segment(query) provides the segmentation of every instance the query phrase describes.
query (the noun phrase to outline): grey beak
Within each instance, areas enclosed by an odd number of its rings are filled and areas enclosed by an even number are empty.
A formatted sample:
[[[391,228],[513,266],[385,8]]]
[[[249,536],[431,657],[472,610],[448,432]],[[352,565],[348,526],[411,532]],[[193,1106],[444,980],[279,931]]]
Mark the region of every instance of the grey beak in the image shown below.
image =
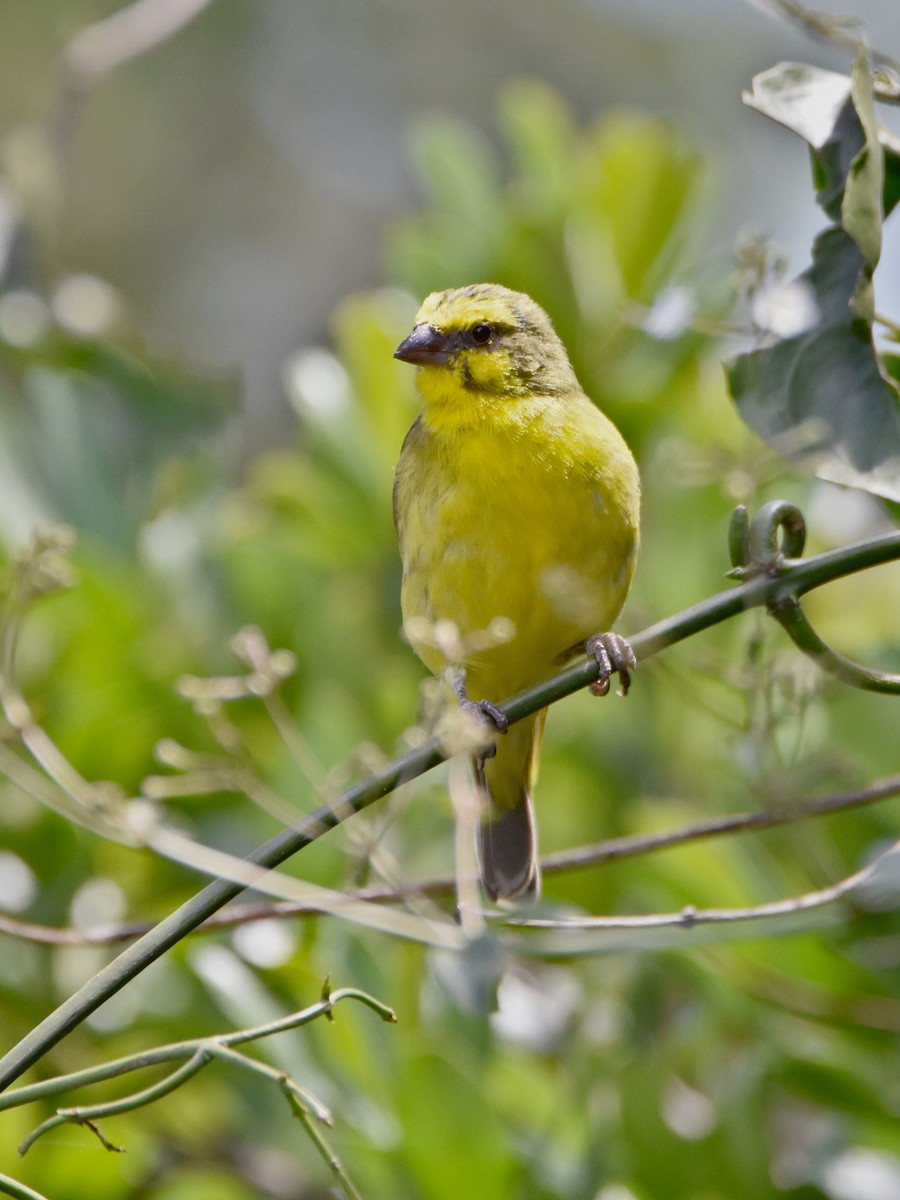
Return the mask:
[[[450,362],[457,348],[452,336],[442,333],[428,323],[416,325],[410,334],[400,345],[394,353],[395,358],[414,365],[444,365]]]

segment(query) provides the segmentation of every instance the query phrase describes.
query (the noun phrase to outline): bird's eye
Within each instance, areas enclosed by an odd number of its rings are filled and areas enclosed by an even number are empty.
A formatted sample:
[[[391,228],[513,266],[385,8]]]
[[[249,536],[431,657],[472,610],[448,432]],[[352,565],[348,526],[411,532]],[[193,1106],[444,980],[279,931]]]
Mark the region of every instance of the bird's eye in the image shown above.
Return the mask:
[[[484,345],[490,342],[493,336],[493,330],[492,326],[483,322],[473,326],[470,332],[473,342],[478,345]]]

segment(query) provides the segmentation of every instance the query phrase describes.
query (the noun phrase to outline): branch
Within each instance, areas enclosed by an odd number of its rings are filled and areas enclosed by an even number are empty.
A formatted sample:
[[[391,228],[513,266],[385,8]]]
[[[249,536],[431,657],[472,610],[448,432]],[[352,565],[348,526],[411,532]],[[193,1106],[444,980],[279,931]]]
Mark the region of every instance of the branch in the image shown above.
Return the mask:
[[[354,988],[331,989],[326,980],[321,999],[307,1008],[263,1025],[238,1030],[211,1038],[190,1039],[161,1046],[98,1065],[15,1089],[0,1097],[0,1112],[151,1066],[191,1059],[213,1041],[219,1046],[232,1047],[292,1030],[322,1017],[331,1019],[335,1005],[352,998],[370,1008],[387,1023],[396,1023],[396,1015],[392,1009],[367,993]]]
[[[797,562],[775,559],[741,585],[706,600],[645,630],[630,640],[638,661],[645,661],[670,645],[761,604],[772,610],[820,585],[864,569],[900,558],[900,533],[888,534]],[[97,974],[34,1029],[0,1061],[0,1091],[7,1086],[123,986],[251,884],[247,880],[215,879]],[[438,738],[434,738],[374,772],[371,777],[346,790],[336,801],[319,807],[311,815],[274,836],[247,856],[246,865],[258,868],[261,877],[356,812],[362,811],[391,791],[442,762],[447,755]],[[507,701],[501,708],[511,724],[596,681],[599,672],[595,659],[585,657],[549,680]],[[782,523],[766,507],[757,516],[754,527],[770,523],[776,531]]]
[[[854,17],[841,17],[809,8],[797,0],[748,0],[752,5],[801,28],[812,38],[839,46],[856,53],[865,41],[864,34],[851,31],[855,28],[862,29],[861,19]],[[870,50],[874,61],[884,68],[898,68],[899,64],[893,59],[875,50]]]
[[[792,823],[816,816],[825,816],[870,804],[900,794],[900,776],[892,776],[857,790],[841,792],[780,808],[753,811],[714,818],[679,829],[644,835],[630,835],[549,855],[542,861],[542,869],[548,873],[571,870],[623,859],[704,839],[745,831],[766,829]]]
[[[843,997],[824,987],[745,961],[731,960],[728,967],[739,986],[751,995],[767,1004],[804,1017],[831,1023],[850,1023],[871,1029],[895,1034],[900,1032],[900,1003],[891,996],[867,994]]]
[[[805,520],[797,507],[785,501],[777,500],[764,505],[751,522],[743,504],[734,510],[729,529],[729,549],[734,569],[729,574],[737,578],[751,578],[762,574],[777,575],[786,571],[790,562],[802,554],[806,538]],[[861,689],[891,694],[900,694],[900,676],[872,670],[855,663],[835,651],[820,638],[799,606],[799,591],[788,593],[769,603],[768,610],[798,647],[823,670],[847,684]]]
[[[677,913],[599,917],[542,918],[510,917],[503,923],[517,929],[552,931],[556,934],[574,934],[578,940],[575,947],[567,940],[557,940],[548,948],[553,955],[565,955],[575,951],[583,953],[603,948],[602,944],[589,940],[591,933],[603,933],[613,931],[673,928],[690,931],[701,925],[717,925],[796,916],[831,905],[872,882],[877,872],[890,856],[897,856],[900,845],[898,840],[858,871],[827,887],[798,896],[747,907],[720,909],[711,908],[701,909],[689,904]]]
[[[112,72],[131,61],[154,50],[175,36],[210,7],[214,0],[132,0],[132,2],[103,18],[78,30],[63,49],[59,59],[60,72],[55,134],[58,161],[61,168],[67,162],[85,97]]]
[[[281,1086],[293,1113],[303,1126],[308,1136],[329,1168],[335,1179],[350,1200],[363,1200],[362,1196],[349,1177],[341,1160],[331,1148],[314,1119],[315,1115],[295,1084],[285,1076],[281,1076]]]
[[[331,1113],[318,1099],[283,1072],[234,1050],[234,1046],[290,1030],[323,1016],[331,1021],[335,1004],[345,999],[356,999],[377,1012],[383,1020],[393,1023],[396,1019],[393,1010],[368,994],[351,987],[332,992],[326,979],[320,1002],[303,1011],[259,1027],[171,1044],[116,1060],[99,1068],[91,1068],[13,1091],[0,1101],[0,1109],[15,1107],[36,1099],[164,1062],[184,1060],[182,1065],[153,1085],[125,1097],[95,1105],[58,1109],[54,1115],[40,1124],[20,1145],[19,1152],[23,1157],[38,1138],[64,1124],[80,1124],[95,1134],[107,1150],[121,1150],[106,1139],[96,1123],[100,1120],[136,1110],[170,1094],[189,1080],[212,1061],[217,1060],[242,1068],[275,1083],[286,1096],[293,1112],[299,1118],[315,1147],[350,1200],[361,1200],[360,1194],[316,1124],[334,1125]]]
[[[542,875],[561,874],[720,836],[772,828],[862,807],[900,794],[900,774],[863,787],[771,809],[749,811],[705,820],[680,828],[648,834],[628,835],[549,854],[541,859]],[[0,914],[0,933],[40,944],[83,947],[131,941],[151,931],[152,922],[122,922],[79,929],[37,925]],[[263,920],[322,915],[320,910],[297,900],[235,905],[208,918],[194,933],[210,933]],[[443,877],[397,887],[373,886],[348,893],[347,900],[359,903],[390,903],[424,895],[452,894],[459,886],[458,878]]]
[[[872,670],[856,664],[827,645],[815,631],[795,599],[788,598],[781,606],[771,611],[771,615],[775,618],[798,648],[809,657],[823,670],[846,684],[865,690],[889,694],[900,694],[900,676]]]
[[[46,1197],[23,1184],[5,1175],[0,1174],[0,1194],[13,1197],[17,1200],[46,1200]]]
[[[187,1059],[191,1060],[210,1043],[228,1048],[290,1031],[324,1016],[331,1021],[335,1006],[345,1000],[354,999],[370,1008],[387,1023],[396,1023],[396,1016],[393,1009],[366,993],[354,988],[343,988],[332,991],[326,980],[321,999],[305,1009],[262,1025],[234,1031],[211,1038],[192,1039],[170,1044],[17,1089],[0,1098],[0,1112],[78,1087],[82,1087],[156,1064]]]
[[[157,1083],[129,1096],[117,1100],[91,1106],[80,1106],[60,1109],[31,1132],[19,1146],[19,1154],[23,1157],[38,1138],[60,1125],[73,1123],[89,1127],[100,1137],[95,1121],[132,1111],[149,1104],[171,1093],[199,1072],[211,1060],[212,1052],[206,1046],[199,1046],[187,1062]],[[147,1064],[138,1060],[132,1069],[137,1069]],[[10,1098],[15,1098],[16,1093],[12,1092]]]
[[[81,28],[69,41],[62,54],[62,64],[76,86],[84,88],[133,59],[151,51],[172,38],[210,6],[213,0],[135,0],[130,4],[93,24]]]

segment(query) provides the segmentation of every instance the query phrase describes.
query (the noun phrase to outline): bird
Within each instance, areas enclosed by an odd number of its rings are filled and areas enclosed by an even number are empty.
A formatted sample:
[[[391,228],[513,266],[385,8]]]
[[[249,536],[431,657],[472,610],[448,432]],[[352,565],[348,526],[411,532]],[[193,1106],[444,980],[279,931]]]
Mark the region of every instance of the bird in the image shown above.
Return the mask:
[[[395,350],[396,359],[416,366],[421,409],[405,437],[395,472],[392,504],[402,563],[401,605],[404,631],[417,655],[436,676],[449,680],[460,704],[492,729],[493,745],[471,756],[482,810],[476,833],[482,890],[493,903],[529,903],[540,897],[541,882],[532,796],[547,709],[509,726],[498,703],[552,675],[577,654],[593,654],[600,674],[591,690],[605,695],[616,672],[625,695],[636,658],[624,638],[609,631],[622,606],[632,581],[639,541],[640,482],[637,465],[621,433],[583,391],[549,316],[531,297],[498,284],[484,283],[433,292],[421,304],[412,331]]]

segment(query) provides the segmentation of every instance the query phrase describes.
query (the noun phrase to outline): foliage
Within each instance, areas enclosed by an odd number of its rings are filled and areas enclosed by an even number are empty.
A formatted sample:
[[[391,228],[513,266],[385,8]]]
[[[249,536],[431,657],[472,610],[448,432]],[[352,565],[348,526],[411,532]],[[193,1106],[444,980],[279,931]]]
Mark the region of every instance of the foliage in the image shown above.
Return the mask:
[[[898,397],[898,356],[878,354],[872,329],[876,319],[872,278],[881,253],[882,218],[889,216],[900,193],[900,154],[892,138],[876,122],[874,84],[868,55],[861,50],[851,78],[799,64],[783,64],[757,78],[750,104],[801,134],[811,145],[818,202],[834,223],[814,242],[812,266],[792,285],[801,308],[808,306],[808,315],[795,318],[797,328],[730,363],[729,384],[744,419],[779,452],[812,467],[821,478],[866,489],[892,500],[900,500],[900,401]]]
[[[398,745],[416,718],[421,671],[398,637],[398,572],[390,516],[391,468],[415,404],[411,372],[391,359],[423,291],[485,277],[530,291],[554,316],[584,382],[639,450],[646,495],[642,565],[621,631],[633,631],[723,587],[726,519],[736,501],[757,505],[782,493],[809,509],[815,549],[881,528],[882,514],[872,498],[797,479],[734,418],[719,375],[720,342],[709,333],[733,285],[697,259],[704,232],[703,165],[662,122],[636,115],[610,115],[581,130],[556,96],[535,83],[506,90],[499,110],[509,171],[471,129],[441,121],[419,130],[413,146],[427,192],[426,212],[397,224],[388,242],[390,289],[346,300],[333,315],[333,352],[301,350],[284,371],[299,420],[296,443],[258,456],[235,487],[209,443],[198,451],[173,420],[159,434],[143,487],[113,526],[88,519],[77,486],[36,505],[79,528],[78,585],[34,604],[22,631],[17,680],[37,715],[86,778],[114,778],[131,794],[152,771],[151,748],[165,738],[162,775],[242,766],[301,812]],[[464,1185],[470,1197],[586,1197],[744,1197],[837,1195],[832,1180],[860,1157],[896,1173],[897,920],[888,898],[814,933],[753,939],[728,930],[706,944],[643,954],[624,936],[616,954],[550,964],[530,957],[500,962],[486,938],[462,955],[428,949],[326,918],[258,925],[181,945],[58,1046],[40,1071],[65,1072],[161,1043],[276,1019],[319,995],[322,977],[375,994],[398,1011],[396,1029],[347,1010],[269,1045],[271,1060],[335,1111],[334,1144],[362,1194],[442,1200]],[[755,807],[784,807],[836,787],[855,787],[895,767],[893,701],[831,684],[757,613],[697,637],[640,672],[627,702],[578,696],[553,711],[537,800],[546,851]],[[80,1129],[14,1163],[11,1149],[51,1110],[15,1109],[0,1120],[0,1168],[50,1196],[75,1194],[81,1177],[93,1196],[303,1196],[327,1185],[321,1162],[266,1087],[208,1072],[148,1110],[112,1119],[104,1129],[129,1155],[106,1155]],[[892,834],[890,811],[877,807],[547,879],[546,911],[608,914],[747,904],[802,893],[852,873]],[[150,854],[104,841],[43,810],[10,779],[3,784],[4,847],[25,884],[7,905],[29,920],[56,926],[163,916],[197,887],[196,875]],[[350,889],[375,878],[426,879],[452,871],[452,817],[443,778],[426,777],[303,853],[292,868],[306,881]],[[297,669],[282,691],[296,737],[280,740],[265,704],[251,696],[196,712],[170,689],[177,676],[233,673],[226,642],[247,622],[296,655]],[[10,1044],[101,964],[107,951],[0,941],[0,1023]],[[851,579],[808,604],[818,628],[849,652],[896,668],[897,579],[883,570],[869,587]],[[242,853],[276,827],[244,794],[217,789],[165,801],[168,818],[207,844]],[[120,360],[126,347],[101,339],[81,350],[86,374]],[[28,374],[62,371],[53,337],[29,347]],[[86,483],[98,475],[96,460],[75,438],[65,446]],[[182,412],[180,385],[157,372],[159,407]],[[47,426],[21,405],[34,452],[48,453]],[[90,401],[77,386],[66,394],[79,420],[90,421]],[[3,404],[11,407],[22,375],[7,371]],[[145,412],[127,382],[117,394],[128,411]],[[695,274],[712,280],[702,291],[686,287]]]

